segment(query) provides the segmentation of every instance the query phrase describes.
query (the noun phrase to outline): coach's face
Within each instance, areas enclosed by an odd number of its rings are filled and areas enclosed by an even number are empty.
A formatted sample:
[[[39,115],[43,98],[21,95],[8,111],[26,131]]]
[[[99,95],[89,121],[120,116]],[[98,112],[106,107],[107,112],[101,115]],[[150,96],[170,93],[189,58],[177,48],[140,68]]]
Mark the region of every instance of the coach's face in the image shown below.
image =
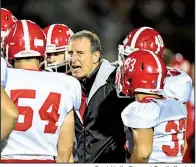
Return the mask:
[[[69,63],[72,76],[76,77],[77,79],[81,79],[89,77],[89,76],[97,66],[99,59],[100,53],[97,52],[91,53],[91,44],[89,39],[85,38],[80,38],[82,39],[75,39],[70,42],[68,46],[68,52],[70,60]]]

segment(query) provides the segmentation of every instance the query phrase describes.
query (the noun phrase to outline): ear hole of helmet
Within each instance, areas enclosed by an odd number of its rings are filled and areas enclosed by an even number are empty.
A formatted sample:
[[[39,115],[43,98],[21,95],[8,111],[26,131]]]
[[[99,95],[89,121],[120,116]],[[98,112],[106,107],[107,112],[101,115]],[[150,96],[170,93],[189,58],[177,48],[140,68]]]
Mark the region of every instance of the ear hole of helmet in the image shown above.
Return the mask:
[[[145,40],[145,42],[144,40],[142,44],[144,45],[142,46],[144,50],[147,44],[148,40]]]
[[[129,89],[128,88],[127,93],[131,94],[131,90]]]
[[[132,81],[133,80],[129,78],[129,80],[128,78],[126,83],[128,87],[131,85]]]
[[[132,81],[133,80],[129,78],[127,81],[129,84],[130,85]]]
[[[5,19],[8,20],[8,15],[6,15]]]
[[[144,63],[142,61],[141,66],[141,71],[145,70],[144,69]]]
[[[146,44],[147,42],[147,40],[146,40],[142,43]]]

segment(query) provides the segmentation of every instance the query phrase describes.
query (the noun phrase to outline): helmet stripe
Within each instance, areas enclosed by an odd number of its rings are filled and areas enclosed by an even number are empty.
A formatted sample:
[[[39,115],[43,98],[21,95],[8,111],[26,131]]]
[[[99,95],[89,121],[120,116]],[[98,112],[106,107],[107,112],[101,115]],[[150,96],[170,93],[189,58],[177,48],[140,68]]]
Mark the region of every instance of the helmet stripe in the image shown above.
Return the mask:
[[[138,30],[134,35],[132,39],[130,47],[133,48],[135,48],[135,45],[137,40],[139,36],[144,30],[149,29],[154,29],[150,27],[142,27],[138,29]]]
[[[151,53],[151,54],[154,58],[157,64],[158,68],[159,76],[158,74],[157,84],[157,88],[155,89],[159,90],[161,85],[162,73],[162,67],[160,62],[156,54],[155,54],[151,51],[147,51]]]
[[[21,20],[24,34],[25,48],[25,50],[30,50],[30,40],[28,26],[26,20]]]
[[[1,8],[1,10],[5,10],[9,12],[11,11],[5,8]]]
[[[51,44],[52,33],[55,25],[57,24],[54,24],[49,27],[46,39],[47,39],[47,44]]]

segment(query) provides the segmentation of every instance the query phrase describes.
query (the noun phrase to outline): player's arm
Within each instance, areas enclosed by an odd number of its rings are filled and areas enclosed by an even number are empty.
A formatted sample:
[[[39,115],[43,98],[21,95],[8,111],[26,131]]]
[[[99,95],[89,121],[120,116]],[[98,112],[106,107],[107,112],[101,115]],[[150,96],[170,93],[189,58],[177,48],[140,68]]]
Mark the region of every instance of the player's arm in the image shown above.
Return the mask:
[[[153,130],[152,128],[144,129],[134,129],[133,127],[132,132],[133,130],[134,143],[135,141],[134,146],[133,151],[132,151],[130,160],[128,160],[132,163],[136,163],[136,162],[140,163],[144,163],[148,162],[150,156],[152,152],[153,138]]]
[[[149,161],[149,158],[152,152],[153,140],[154,135],[153,131],[153,127],[154,127],[158,124],[159,118],[160,109],[158,105],[152,101],[143,102],[139,101],[135,101],[128,106],[124,109],[121,115],[123,122],[126,127],[132,128],[134,147],[131,153],[131,157],[128,162],[137,162],[141,163],[144,162],[144,163]]]
[[[16,124],[18,117],[18,111],[16,107],[12,101],[8,96],[3,87],[1,85],[1,141],[3,141],[11,132],[14,128]]]
[[[67,162],[66,163],[70,161],[70,157],[73,151],[74,132],[74,112],[72,109],[67,115],[64,120],[62,127],[61,125],[60,135],[58,141],[58,143],[57,150],[58,148],[57,163]]]

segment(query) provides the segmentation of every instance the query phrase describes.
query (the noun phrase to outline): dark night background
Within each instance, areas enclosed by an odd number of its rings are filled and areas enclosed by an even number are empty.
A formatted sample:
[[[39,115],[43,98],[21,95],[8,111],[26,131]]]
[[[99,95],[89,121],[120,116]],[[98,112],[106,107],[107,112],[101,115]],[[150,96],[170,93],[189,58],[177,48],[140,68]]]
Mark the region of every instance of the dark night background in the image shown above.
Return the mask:
[[[104,57],[105,57],[112,61],[117,59],[117,51],[118,46],[129,32],[135,28],[142,26],[150,26],[158,30],[161,34],[165,43],[166,47],[170,49],[174,53],[180,53],[190,61],[194,63],[195,51],[195,23],[194,25],[195,17],[195,4],[194,0],[2,0],[1,6],[12,11],[15,16],[19,19],[29,19],[37,23],[43,28],[48,25],[54,23],[62,23],[67,25],[75,32],[84,29],[93,31],[99,35],[102,41],[102,45],[104,52]]]

